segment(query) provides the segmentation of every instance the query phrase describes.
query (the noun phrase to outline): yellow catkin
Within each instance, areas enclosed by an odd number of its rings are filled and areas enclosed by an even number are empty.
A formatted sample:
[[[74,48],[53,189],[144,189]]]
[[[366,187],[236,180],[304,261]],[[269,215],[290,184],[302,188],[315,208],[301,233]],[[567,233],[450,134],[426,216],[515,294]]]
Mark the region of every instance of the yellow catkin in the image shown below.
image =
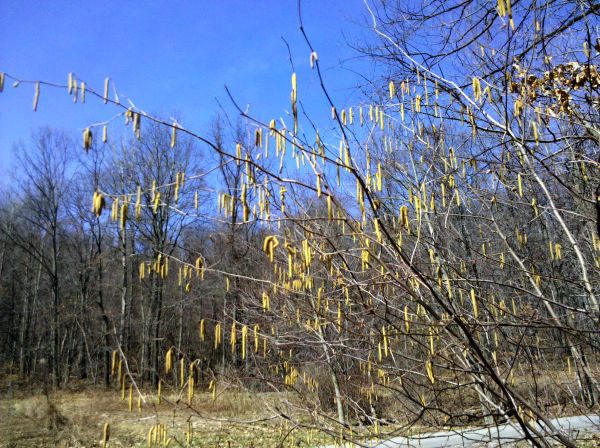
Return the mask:
[[[435,382],[432,365],[431,361],[428,360],[426,363],[426,368],[428,377],[432,384],[436,383]]]
[[[236,326],[236,322],[232,323],[231,332],[231,336],[230,341],[232,350],[232,354],[235,353],[235,349],[237,341],[237,335]]]
[[[183,357],[182,357],[180,361],[180,386],[182,386],[184,385],[185,377],[185,361]]]
[[[105,78],[104,91],[104,96],[103,101],[104,99],[104,104],[106,104],[108,100],[109,81],[110,78],[106,77],[108,78]]]
[[[172,349],[169,349],[166,354],[165,361],[165,372],[168,373],[172,368]]]
[[[4,84],[4,79],[5,75],[4,73],[0,73],[0,92],[4,91],[3,90]]]
[[[480,101],[482,96],[481,85],[479,78],[475,77],[473,77],[472,82],[473,92],[475,101]]]
[[[188,379],[188,403],[191,407],[193,399],[194,395],[194,379],[193,375],[190,375]]]
[[[498,12],[501,17],[505,17],[506,13],[506,9],[505,5],[504,0],[497,0],[497,8]]]
[[[209,390],[213,391],[212,392],[212,400],[215,401],[216,399],[216,384],[214,380],[211,380],[209,384]]]
[[[246,352],[247,336],[247,332],[248,330],[246,325],[244,325],[242,329],[242,359],[245,359],[246,357]]]
[[[279,242],[276,236],[272,235],[266,237],[264,243],[263,250],[269,254],[270,261],[274,263],[274,249],[278,247],[279,246]]]
[[[172,126],[172,133],[171,137],[170,146],[172,148],[174,148],[176,144],[176,138],[177,124],[175,121]]]
[[[111,375],[115,376],[115,370],[118,353],[118,350],[114,350],[112,356]]]
[[[89,127],[87,127],[84,132],[83,135],[83,144],[84,148],[86,151],[91,148],[92,144],[92,133]]]
[[[472,303],[473,309],[473,313],[475,318],[478,318],[478,307],[476,299],[475,292],[472,288],[470,292],[471,294]]]
[[[127,218],[128,212],[128,204],[127,202],[123,202],[121,206],[120,215],[120,228],[123,233],[125,230],[125,226]]]
[[[37,109],[39,97],[40,89],[40,83],[38,82],[36,82],[35,87],[35,91],[33,105],[33,110],[36,111]]]
[[[110,437],[110,428],[109,423],[105,423],[103,427],[103,448],[106,448],[108,442]]]
[[[78,86],[77,81],[74,81],[73,88],[74,92],[73,97],[73,102],[75,103],[77,102],[78,94]]]
[[[162,392],[162,380],[159,379],[158,384],[158,391],[157,396],[159,406],[161,404]]]
[[[153,207],[153,213],[156,214],[158,213],[158,208],[160,204],[161,194],[160,192],[157,192],[154,198]]]

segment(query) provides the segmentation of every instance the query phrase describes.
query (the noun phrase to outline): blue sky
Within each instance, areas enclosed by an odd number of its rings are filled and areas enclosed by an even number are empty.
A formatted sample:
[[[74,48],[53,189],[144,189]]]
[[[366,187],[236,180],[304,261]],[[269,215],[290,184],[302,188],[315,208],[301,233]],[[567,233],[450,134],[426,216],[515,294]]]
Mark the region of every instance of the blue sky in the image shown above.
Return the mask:
[[[298,29],[297,2],[285,0],[273,1],[127,1],[4,1],[0,2],[0,71],[25,80],[40,80],[66,84],[68,73],[72,72],[98,91],[102,91],[104,78],[109,76],[119,94],[125,95],[145,112],[169,116],[173,111],[181,114],[183,126],[204,134],[218,107],[215,97],[227,107],[231,106],[223,88],[226,83],[241,106],[249,105],[252,114],[266,121],[283,115],[289,106],[291,68],[282,35],[290,45],[298,78],[299,97],[316,121],[325,120],[330,114],[309,64],[309,51]],[[27,142],[32,130],[42,125],[61,128],[78,135],[87,125],[108,119],[118,111],[88,97],[85,105],[74,104],[65,91],[42,87],[37,113],[31,110],[35,87],[26,83],[13,89],[12,81],[6,80],[4,90],[0,95],[0,174],[5,180],[13,164],[12,145],[19,140]],[[363,23],[365,8],[361,0],[304,0],[302,4],[305,29],[318,53],[327,85],[340,108],[360,101],[354,86],[361,81],[339,64],[355,56],[346,43],[356,41],[364,31],[355,23]],[[364,62],[352,60],[344,65],[355,69]]]

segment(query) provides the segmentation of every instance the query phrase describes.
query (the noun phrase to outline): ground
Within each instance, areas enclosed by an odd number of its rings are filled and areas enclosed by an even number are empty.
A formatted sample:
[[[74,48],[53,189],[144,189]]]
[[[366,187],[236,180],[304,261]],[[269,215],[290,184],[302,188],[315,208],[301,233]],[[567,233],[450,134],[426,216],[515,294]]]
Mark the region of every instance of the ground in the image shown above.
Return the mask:
[[[52,394],[17,392],[0,396],[0,447],[41,447],[46,446],[69,447],[91,447],[103,445],[103,427],[106,422],[110,425],[109,447],[119,447],[148,446],[148,433],[156,423],[165,423],[167,430],[167,439],[172,438],[170,446],[187,446],[188,419],[190,413],[182,402],[183,409],[178,409],[167,403],[157,405],[157,395],[147,394],[148,403],[138,410],[136,399],[133,404],[133,412],[129,411],[128,399],[122,400],[120,392],[95,389],[87,389],[80,391],[60,391]],[[203,415],[190,418],[192,433],[192,447],[277,447],[283,442],[285,446],[305,446],[331,443],[333,439],[308,430],[296,431],[293,438],[289,436],[284,442],[284,435],[290,429],[281,425],[279,420],[269,420],[248,424],[237,424],[230,420],[255,420],[272,415],[261,400],[244,392],[222,393],[214,403],[210,392],[195,395],[194,405]],[[166,399],[176,401],[178,397],[166,395]]]

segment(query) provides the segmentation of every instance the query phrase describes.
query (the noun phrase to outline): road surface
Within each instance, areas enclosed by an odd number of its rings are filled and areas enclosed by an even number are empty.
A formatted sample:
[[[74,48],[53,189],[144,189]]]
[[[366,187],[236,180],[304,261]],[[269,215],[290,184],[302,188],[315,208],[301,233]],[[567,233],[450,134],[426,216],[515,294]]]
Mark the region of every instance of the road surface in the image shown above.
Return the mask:
[[[363,442],[365,446],[375,448],[435,448],[472,447],[489,446],[487,447],[505,446],[523,439],[520,429],[514,424],[504,424],[489,428],[477,428],[459,431],[448,431],[432,433],[411,437],[397,437],[382,441]],[[574,438],[580,433],[588,431],[600,432],[600,415],[585,415],[552,419],[551,423]],[[340,445],[327,445],[319,448],[340,448]],[[360,446],[349,443],[343,446],[347,448]]]

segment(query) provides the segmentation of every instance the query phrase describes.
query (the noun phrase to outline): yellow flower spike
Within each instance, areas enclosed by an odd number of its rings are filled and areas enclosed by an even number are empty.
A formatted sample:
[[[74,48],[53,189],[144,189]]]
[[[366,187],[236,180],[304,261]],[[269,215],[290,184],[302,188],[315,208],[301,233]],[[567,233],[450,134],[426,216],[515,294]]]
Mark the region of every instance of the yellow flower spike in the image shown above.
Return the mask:
[[[522,182],[522,178],[520,173],[519,172],[517,177],[518,185],[518,192],[520,197],[523,197]]]
[[[269,254],[270,261],[273,262],[274,260],[274,249],[278,247],[279,246],[279,242],[276,236],[272,235],[266,237],[264,242],[263,249],[263,250]]]
[[[37,109],[39,97],[40,89],[40,83],[36,81],[34,98],[33,105],[33,111],[36,111]]]
[[[114,376],[115,375],[116,359],[117,361],[118,350],[114,350],[112,355],[111,374],[112,375]]]
[[[555,246],[555,256],[557,260],[560,260],[562,258],[562,254],[561,253],[562,247],[560,244],[556,243]]]
[[[360,122],[360,126],[362,127],[364,123],[363,112],[362,106],[360,106],[359,109]]]
[[[187,425],[186,440],[186,441],[189,446],[192,440],[192,423],[190,422],[189,421]]]
[[[254,353],[258,353],[259,347],[259,342],[258,333],[259,325],[257,324],[255,324],[253,328],[254,336],[254,342],[255,346]]]
[[[497,0],[497,9],[500,17],[505,17],[506,13],[506,9],[505,5],[504,0]]]
[[[117,221],[118,217],[119,204],[119,200],[120,199],[116,198],[115,199],[113,202],[111,212],[111,220],[113,221]]]
[[[172,348],[167,351],[165,359],[165,372],[168,374],[172,368]]]
[[[389,354],[388,343],[388,341],[386,332],[386,328],[384,325],[382,328],[382,332],[384,345],[384,349],[385,357],[387,358]]]
[[[426,368],[429,379],[430,380],[433,385],[435,381],[435,379],[433,373],[432,364],[430,360],[429,359],[426,363]]]
[[[4,84],[4,78],[5,74],[4,73],[0,73],[0,92],[4,91],[3,90]]]
[[[121,231],[125,231],[125,226],[127,218],[128,212],[128,204],[127,202],[123,202],[121,206],[120,215],[120,225]]]
[[[93,204],[92,211],[97,218],[101,215],[102,211],[105,207],[105,200],[103,195],[97,192],[95,192],[93,198]]]
[[[481,84],[479,79],[477,77],[473,77],[472,82],[473,92],[475,101],[480,101],[482,96]]]
[[[317,186],[317,194],[320,199],[321,195],[321,181],[320,174],[317,174],[317,182],[316,180]]]
[[[110,437],[110,428],[109,423],[105,423],[103,427],[103,448],[106,448],[108,442]]]
[[[242,359],[244,359],[246,358],[246,354],[247,334],[247,327],[245,324],[242,329]]]
[[[193,375],[190,375],[188,379],[188,403],[191,407],[193,399],[194,395],[194,379]]]
[[[470,291],[473,309],[473,313],[475,318],[478,318],[478,307],[476,299],[475,292],[472,288],[471,291]]]
[[[85,103],[85,100],[86,86],[85,82],[81,82],[81,88],[80,86],[81,92],[81,102],[84,103]]]
[[[333,120],[335,120],[336,116],[336,110],[335,106],[332,106],[331,111],[331,115]]]
[[[205,319],[201,319],[200,324],[200,328],[199,333],[200,331],[200,337],[201,341],[205,342]]]
[[[90,127],[87,127],[84,132],[83,135],[83,144],[84,148],[86,151],[91,148],[92,144],[92,133],[90,129]]]
[[[211,380],[209,384],[209,390],[212,390],[212,400],[215,401],[216,399],[216,384],[214,380]]]
[[[138,220],[141,213],[141,187],[142,186],[138,185],[137,192],[137,197],[135,207],[135,216],[136,220]]]
[[[185,378],[184,376],[185,372],[185,361],[183,357],[180,360],[180,386],[183,386]]]
[[[388,85],[390,98],[392,101],[395,95],[395,86],[393,81],[389,81],[389,87]]]
[[[539,146],[539,136],[538,132],[537,125],[535,122],[535,121],[530,122],[532,123],[533,133],[536,144],[536,146]]]
[[[172,148],[174,148],[176,144],[176,137],[177,123],[178,122],[174,121],[172,127],[172,133],[171,137],[170,146]]]
[[[108,100],[109,81],[110,78],[106,77],[108,78],[105,78],[104,91],[104,104],[106,104]]]
[[[221,342],[221,324],[219,323],[217,323],[215,327],[215,336],[214,341],[215,351],[218,347],[218,346]]]
[[[315,63],[318,62],[318,56],[316,52],[314,51],[313,51],[310,56],[310,63],[311,69],[314,69]]]
[[[157,192],[155,196],[153,206],[153,210],[154,214],[157,214],[159,205],[160,204],[161,194],[160,192]]]
[[[235,353],[235,348],[237,340],[236,323],[234,322],[232,323],[231,332],[231,337],[230,341],[232,350],[232,354]]]
[[[68,75],[68,93],[71,94],[72,94],[73,90],[73,74],[71,71]]]

